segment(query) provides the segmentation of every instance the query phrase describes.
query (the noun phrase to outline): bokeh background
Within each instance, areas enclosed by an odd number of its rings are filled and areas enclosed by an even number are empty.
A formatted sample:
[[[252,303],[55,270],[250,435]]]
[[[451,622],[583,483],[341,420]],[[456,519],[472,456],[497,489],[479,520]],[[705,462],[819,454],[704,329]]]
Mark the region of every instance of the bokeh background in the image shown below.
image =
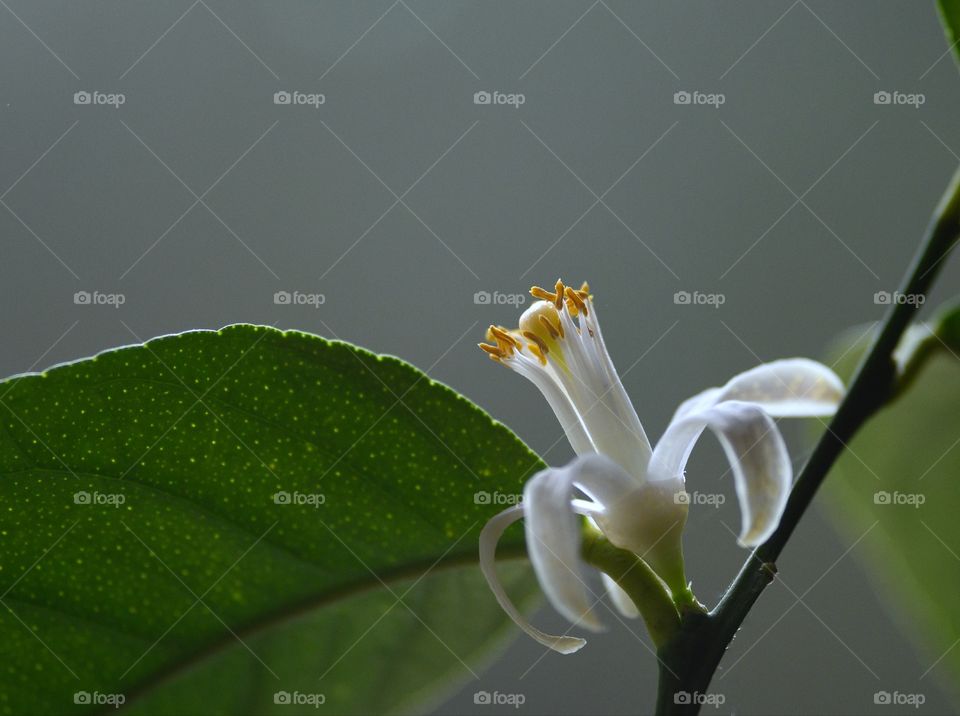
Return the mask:
[[[930,1],[906,0],[708,2],[365,0],[358,2],[1,2],[0,7],[0,246],[0,374],[20,373],[166,333],[245,321],[306,330],[400,356],[474,399],[554,463],[571,457],[559,427],[535,389],[488,361],[474,346],[489,322],[512,324],[519,310],[509,303],[533,283],[590,280],[610,348],[650,435],[658,436],[679,401],[763,360],[792,355],[822,356],[837,333],[883,316],[874,293],[893,290],[959,157],[960,81]],[[951,712],[948,675],[933,665],[941,655],[907,640],[888,604],[889,583],[869,577],[857,556],[872,537],[841,537],[816,509],[805,518],[780,562],[781,579],[767,590],[737,637],[713,687],[727,698],[719,713],[892,713],[872,700],[878,690],[924,693],[927,713]],[[525,694],[524,714],[630,713],[652,704],[657,673],[641,623],[624,624],[604,610],[610,629],[573,657],[547,654],[536,643],[520,638],[484,672],[437,705],[437,714],[513,712],[472,703],[478,689]],[[740,517],[720,451],[706,439],[688,469],[691,488],[727,496],[725,505],[695,507],[687,531],[688,572],[701,599],[713,604],[746,555],[734,543]],[[123,93],[123,105],[74,103],[76,92]],[[522,94],[522,105],[474,104],[475,92]],[[320,306],[274,303],[277,291],[323,295]],[[123,306],[74,303],[82,292],[123,295]],[[276,104],[276,91],[323,96],[323,104]],[[681,291],[721,297],[722,306],[674,302]],[[949,266],[931,304],[955,292],[958,270]],[[562,619],[546,608],[535,619],[546,629],[567,629]],[[788,431],[798,462],[804,457],[806,430]],[[903,93],[908,104],[877,104],[876,92]],[[699,93],[713,104],[677,103],[676,92]]]

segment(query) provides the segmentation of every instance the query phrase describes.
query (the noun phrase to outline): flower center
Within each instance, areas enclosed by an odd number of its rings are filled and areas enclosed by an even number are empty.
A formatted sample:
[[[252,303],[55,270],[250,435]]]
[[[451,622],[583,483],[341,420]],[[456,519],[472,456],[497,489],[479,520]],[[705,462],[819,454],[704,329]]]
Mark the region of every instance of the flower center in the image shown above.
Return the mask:
[[[518,329],[510,330],[500,326],[490,326],[486,336],[492,345],[480,344],[481,348],[493,359],[498,361],[512,356],[514,351],[526,349],[537,358],[542,366],[547,364],[547,354],[552,354],[562,368],[567,369],[563,353],[563,341],[566,337],[560,314],[565,304],[570,317],[575,317],[581,313],[588,315],[589,286],[585,281],[579,290],[564,285],[561,281],[557,281],[553,293],[536,285],[529,291],[537,300],[520,316]]]

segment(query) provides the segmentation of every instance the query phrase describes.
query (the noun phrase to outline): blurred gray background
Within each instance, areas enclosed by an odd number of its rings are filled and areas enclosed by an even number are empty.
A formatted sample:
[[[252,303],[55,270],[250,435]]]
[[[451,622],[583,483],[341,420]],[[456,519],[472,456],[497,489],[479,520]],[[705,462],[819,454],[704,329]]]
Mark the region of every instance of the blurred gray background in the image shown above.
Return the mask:
[[[2,2],[0,8],[0,318],[0,374],[29,371],[156,335],[238,322],[264,323],[337,337],[407,359],[480,403],[554,463],[572,453],[543,399],[524,380],[490,363],[474,346],[489,322],[513,324],[519,310],[500,301],[537,283],[590,280],[612,354],[651,437],[658,436],[678,401],[762,360],[799,354],[819,357],[840,330],[882,317],[874,292],[894,289],[960,152],[960,82],[931,3],[911,0],[697,2],[372,0],[359,2]],[[948,713],[946,673],[932,666],[940,654],[917,649],[902,636],[881,592],[856,561],[863,543],[839,535],[814,511],[805,518],[780,562],[782,581],[771,585],[747,620],[713,685],[727,700],[718,713],[893,713],[896,708],[873,705],[880,689],[926,694],[925,713]],[[623,625],[604,611],[610,629],[574,656],[545,655],[537,644],[520,638],[489,670],[437,708],[439,713],[498,711],[472,703],[478,688],[527,695],[521,713],[628,713],[652,703],[657,673],[641,623]],[[692,488],[728,495],[722,508],[695,507],[686,535],[689,574],[700,599],[713,603],[747,555],[733,541],[740,519],[720,451],[706,440],[687,472]],[[723,295],[721,306],[675,304],[678,290]],[[321,306],[275,304],[276,291],[324,295]],[[480,91],[523,94],[522,106],[473,103]],[[122,294],[123,306],[76,304],[74,293]],[[876,92],[922,94],[923,104],[875,104]],[[323,94],[323,105],[274,103],[274,93]],[[675,103],[676,92],[722,95],[723,104]],[[543,628],[565,630],[564,620],[545,608],[536,618]],[[958,269],[949,267],[934,299],[955,292]],[[803,431],[788,432],[802,460]],[[76,92],[90,92],[91,104],[75,104]]]

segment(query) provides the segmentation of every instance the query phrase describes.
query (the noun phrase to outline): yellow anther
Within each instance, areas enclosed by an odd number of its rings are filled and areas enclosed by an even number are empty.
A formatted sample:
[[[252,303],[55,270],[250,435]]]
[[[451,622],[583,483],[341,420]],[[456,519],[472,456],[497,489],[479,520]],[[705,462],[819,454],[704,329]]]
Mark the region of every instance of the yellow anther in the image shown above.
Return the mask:
[[[558,323],[556,326],[544,315],[540,314],[538,317],[539,321],[547,330],[552,338],[563,337],[563,330],[562,325]]]
[[[539,348],[541,353],[545,356],[549,351],[547,344],[542,338],[532,331],[523,331],[523,336],[529,340]]]
[[[554,303],[557,310],[561,310],[563,305],[564,289],[565,289],[564,285],[562,281],[558,279],[555,285],[555,298]]]
[[[528,348],[532,354],[536,356],[542,365],[546,365],[547,361],[544,352],[537,343],[532,343],[528,345]]]
[[[581,286],[579,292],[584,295],[581,297],[585,298],[590,295],[590,289],[588,284],[585,280]]]
[[[555,294],[546,290],[539,286],[532,286],[529,293],[535,298],[551,302],[551,303],[555,302],[556,298]]]
[[[487,335],[488,340],[494,341],[501,347],[505,345],[510,348],[520,349],[522,345],[508,330],[502,327],[492,325],[488,328]]]
[[[575,306],[576,311],[572,310],[570,311],[574,316],[578,310],[586,315],[589,313],[585,302],[578,292],[567,286],[565,293],[567,299]]]
[[[503,349],[498,346],[489,345],[484,343],[479,343],[478,346],[482,350],[486,352],[491,358],[498,361],[505,356]]]

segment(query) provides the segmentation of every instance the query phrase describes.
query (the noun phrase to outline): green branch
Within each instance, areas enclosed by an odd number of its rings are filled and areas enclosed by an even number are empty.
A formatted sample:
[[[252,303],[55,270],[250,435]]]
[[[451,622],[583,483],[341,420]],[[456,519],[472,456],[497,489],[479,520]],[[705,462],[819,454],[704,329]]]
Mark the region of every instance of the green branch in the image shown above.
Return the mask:
[[[775,578],[775,563],[832,466],[861,426],[896,394],[898,375],[893,353],[922,301],[892,302],[880,330],[860,363],[843,401],[798,477],[778,527],[771,537],[753,552],[715,609],[706,615],[686,614],[675,637],[660,648],[660,686],[656,713],[660,715],[695,714],[699,711],[696,695],[705,694],[715,671],[730,642],[763,590]],[[960,173],[958,169],[939,204],[899,290],[908,297],[926,296],[943,263],[960,236]]]

